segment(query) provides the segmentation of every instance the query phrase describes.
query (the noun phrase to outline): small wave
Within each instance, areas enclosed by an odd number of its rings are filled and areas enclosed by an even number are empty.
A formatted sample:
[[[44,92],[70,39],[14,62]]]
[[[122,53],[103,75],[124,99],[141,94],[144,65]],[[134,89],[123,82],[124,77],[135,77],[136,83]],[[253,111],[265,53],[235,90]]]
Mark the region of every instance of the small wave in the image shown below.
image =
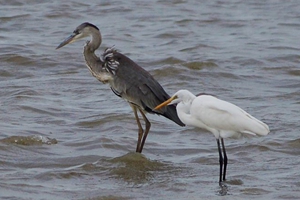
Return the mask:
[[[246,189],[242,189],[241,192],[248,195],[261,195],[270,193],[271,192],[260,188],[244,188]]]
[[[175,57],[170,57],[163,59],[148,63],[151,65],[164,65],[168,64],[171,65],[183,63],[183,61]]]
[[[21,66],[28,65],[26,66],[32,65],[36,62],[33,59],[26,57],[18,55],[8,54],[7,54],[3,56],[2,55],[1,60],[2,60],[6,62],[18,65],[23,65]]]
[[[289,75],[296,76],[300,76],[300,70],[296,69],[294,70],[289,70],[288,73]]]
[[[150,180],[154,178],[159,172],[163,172],[166,173],[166,171],[169,173],[173,171],[176,171],[173,166],[169,166],[168,164],[157,161],[150,160],[146,158],[143,154],[135,153],[129,153],[123,156],[114,158],[109,161],[114,164],[114,168],[113,166],[111,170],[111,175],[115,177],[134,184],[141,184]]]
[[[195,70],[200,70],[205,67],[217,67],[218,65],[213,62],[189,62],[182,64],[182,65],[190,69]]]
[[[1,69],[0,72],[0,77],[12,77],[15,75],[11,73],[6,70]]]
[[[56,139],[43,136],[39,135],[33,135],[31,136],[11,136],[0,140],[0,142],[14,144],[30,146],[33,145],[39,145],[46,144],[48,145],[57,144],[57,140]]]
[[[102,196],[90,198],[87,199],[90,200],[128,200],[133,198],[120,196],[109,195],[107,196]]]
[[[29,14],[19,14],[21,15],[17,15],[6,17],[0,17],[0,21],[5,22],[11,21],[16,19],[28,17],[31,15]]]

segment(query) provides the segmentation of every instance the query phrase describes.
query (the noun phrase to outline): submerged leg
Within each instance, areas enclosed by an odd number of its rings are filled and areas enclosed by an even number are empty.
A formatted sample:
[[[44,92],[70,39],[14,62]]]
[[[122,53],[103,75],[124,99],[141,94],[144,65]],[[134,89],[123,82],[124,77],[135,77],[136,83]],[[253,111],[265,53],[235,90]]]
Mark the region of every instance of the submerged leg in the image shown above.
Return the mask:
[[[143,136],[143,132],[144,132],[139,119],[137,112],[137,107],[134,105],[130,104],[133,110],[137,123],[139,129],[138,134],[138,139],[137,143],[136,152],[141,153],[142,149],[141,148],[141,141]]]
[[[218,150],[219,154],[219,158],[220,170],[219,179],[219,183],[223,182],[222,181],[222,175],[223,161],[222,153],[220,145],[220,141],[221,140],[217,139]]]
[[[221,139],[223,152],[224,158],[224,166],[223,177],[223,181],[225,181],[226,177],[227,162],[227,156],[225,147],[223,138]]]
[[[140,148],[140,153],[142,152],[143,148],[144,145],[149,131],[151,126],[151,124],[144,113],[140,108],[139,110],[145,122],[145,131],[143,136],[142,141]]]

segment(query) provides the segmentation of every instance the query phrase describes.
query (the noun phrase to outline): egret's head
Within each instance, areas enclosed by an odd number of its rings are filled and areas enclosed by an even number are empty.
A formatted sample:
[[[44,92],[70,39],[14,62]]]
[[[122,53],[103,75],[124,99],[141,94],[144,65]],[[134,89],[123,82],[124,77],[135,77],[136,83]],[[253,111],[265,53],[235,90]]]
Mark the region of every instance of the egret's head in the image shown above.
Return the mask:
[[[175,104],[182,103],[180,102],[187,103],[191,103],[195,97],[192,93],[187,90],[179,90],[170,98],[164,102],[154,108],[154,110],[157,110],[165,106]]]
[[[82,39],[83,38],[90,36],[93,32],[94,31],[99,31],[98,27],[90,23],[86,22],[84,23],[83,23],[74,30],[73,33],[60,44],[58,46],[56,49],[58,49],[68,44],[70,44],[77,41]]]
[[[174,103],[179,103],[181,102],[186,103],[190,103],[197,97],[194,94],[187,90],[180,90],[176,92],[173,96],[175,101]]]

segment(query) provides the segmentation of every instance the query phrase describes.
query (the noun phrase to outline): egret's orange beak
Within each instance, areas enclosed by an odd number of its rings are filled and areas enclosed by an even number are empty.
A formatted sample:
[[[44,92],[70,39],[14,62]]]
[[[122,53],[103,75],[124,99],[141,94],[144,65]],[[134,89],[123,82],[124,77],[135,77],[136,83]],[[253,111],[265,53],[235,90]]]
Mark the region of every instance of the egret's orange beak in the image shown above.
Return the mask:
[[[157,110],[163,107],[168,105],[170,103],[175,99],[176,99],[176,96],[174,96],[170,98],[164,102],[155,107],[154,110]]]

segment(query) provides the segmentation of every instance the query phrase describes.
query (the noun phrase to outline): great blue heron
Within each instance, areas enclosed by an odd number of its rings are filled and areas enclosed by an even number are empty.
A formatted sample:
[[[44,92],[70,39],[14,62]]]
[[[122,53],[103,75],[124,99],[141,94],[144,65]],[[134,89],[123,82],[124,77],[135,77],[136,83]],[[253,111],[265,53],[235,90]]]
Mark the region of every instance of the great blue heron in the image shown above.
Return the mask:
[[[160,109],[167,105],[177,104],[177,113],[182,122],[189,126],[189,125],[210,131],[216,138],[218,147],[219,155],[220,172],[219,179],[219,183],[225,180],[226,176],[227,161],[227,157],[223,138],[238,137],[243,134],[266,136],[270,131],[268,125],[255,118],[240,108],[235,105],[212,96],[203,94],[198,96],[197,97],[187,90],[178,90],[170,99],[155,107],[156,110]],[[220,144],[221,140],[224,157],[223,159]],[[224,165],[224,171],[223,168],[223,163]],[[223,178],[222,175],[222,170],[223,172]]]
[[[177,116],[175,105],[166,108],[159,111],[154,111],[153,108],[166,100],[170,97],[156,80],[145,70],[138,65],[128,57],[118,52],[113,48],[107,48],[104,52],[101,58],[95,55],[95,50],[97,50],[101,44],[102,40],[100,31],[95,25],[85,22],[78,26],[71,35],[62,42],[56,49],[57,49],[86,37],[91,36],[91,41],[88,41],[84,47],[84,57],[88,68],[93,76],[103,83],[109,83],[111,90],[118,96],[126,100],[132,108],[136,119],[139,131],[138,132],[138,140],[136,150],[136,152],[141,153],[151,125],[145,114],[146,112],[161,115],[173,121],[182,127],[184,125]],[[145,132],[143,129],[138,116],[138,110],[145,121]]]

